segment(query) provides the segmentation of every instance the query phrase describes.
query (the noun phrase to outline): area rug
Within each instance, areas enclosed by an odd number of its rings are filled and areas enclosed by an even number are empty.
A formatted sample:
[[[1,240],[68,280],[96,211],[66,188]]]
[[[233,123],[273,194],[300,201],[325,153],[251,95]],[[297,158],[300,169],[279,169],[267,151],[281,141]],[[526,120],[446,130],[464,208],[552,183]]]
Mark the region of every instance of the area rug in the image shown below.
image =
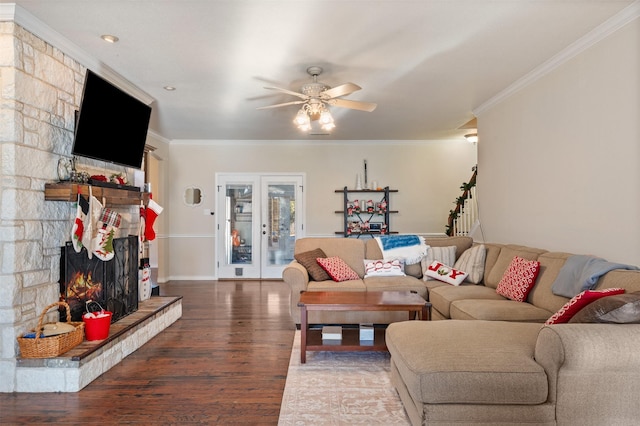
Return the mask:
[[[389,353],[382,352],[307,352],[306,364],[300,364],[300,331],[296,331],[285,387],[278,424],[282,426],[291,425],[353,425],[358,424],[411,425],[398,395],[390,380]]]

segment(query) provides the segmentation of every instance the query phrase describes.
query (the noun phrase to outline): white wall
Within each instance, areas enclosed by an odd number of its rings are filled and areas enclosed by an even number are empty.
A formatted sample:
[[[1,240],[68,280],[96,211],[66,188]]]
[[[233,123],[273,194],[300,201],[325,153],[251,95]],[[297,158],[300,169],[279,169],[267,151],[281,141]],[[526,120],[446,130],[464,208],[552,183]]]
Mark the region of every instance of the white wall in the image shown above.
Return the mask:
[[[519,92],[480,114],[478,157],[479,164],[478,183],[480,214],[486,241],[524,244],[556,251],[597,255],[613,261],[640,265],[640,20],[636,19],[619,30]]]
[[[400,211],[390,218],[392,230],[404,233],[443,233],[455,199],[461,195],[460,185],[472,176],[472,167],[476,164],[476,147],[463,140],[443,141],[368,141],[290,141],[174,142],[170,143],[169,168],[170,178],[168,203],[171,207],[169,226],[170,274],[172,279],[212,279],[215,275],[215,217],[203,215],[203,209],[215,210],[215,172],[249,173],[306,172],[306,236],[335,236],[335,232],[341,230],[342,220],[335,210],[341,210],[342,196],[334,191],[345,187],[354,188],[357,174],[363,174],[363,160],[367,159],[369,182],[376,180],[381,186],[389,186],[400,191],[391,195],[391,209]],[[183,201],[183,190],[189,186],[201,187],[204,196],[202,206],[187,207]]]

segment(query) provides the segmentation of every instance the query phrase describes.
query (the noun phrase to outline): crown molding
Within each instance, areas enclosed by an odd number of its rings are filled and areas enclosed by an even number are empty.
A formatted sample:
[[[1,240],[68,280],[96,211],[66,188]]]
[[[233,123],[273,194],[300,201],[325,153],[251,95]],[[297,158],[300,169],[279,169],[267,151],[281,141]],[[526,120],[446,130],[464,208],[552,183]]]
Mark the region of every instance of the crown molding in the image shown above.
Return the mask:
[[[266,141],[271,146],[298,146],[302,145],[311,146],[315,145],[322,146],[337,146],[341,147],[348,146],[391,146],[395,147],[402,146],[418,146],[436,144],[445,144],[450,146],[454,143],[465,145],[471,145],[461,136],[457,138],[432,140],[334,140],[262,140],[256,139],[252,140],[248,140],[196,139],[172,139],[169,144],[173,146],[181,145],[186,146],[264,146]]]
[[[543,63],[496,95],[472,111],[476,117],[483,112],[495,106],[518,92],[561,66],[568,61],[614,33],[632,21],[640,17],[640,0],[637,0],[615,15],[610,18],[545,62]]]
[[[18,5],[14,3],[4,3],[0,5],[0,21],[13,21],[28,31],[55,47],[113,84],[148,105],[155,101],[154,98],[134,85],[112,69],[73,43]]]

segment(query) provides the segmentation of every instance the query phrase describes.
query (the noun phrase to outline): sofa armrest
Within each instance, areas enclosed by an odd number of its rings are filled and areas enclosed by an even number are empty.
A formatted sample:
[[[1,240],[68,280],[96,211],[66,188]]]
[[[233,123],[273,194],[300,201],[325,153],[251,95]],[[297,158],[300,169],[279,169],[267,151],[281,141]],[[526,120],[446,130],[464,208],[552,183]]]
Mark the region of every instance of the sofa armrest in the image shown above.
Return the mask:
[[[310,279],[307,269],[297,261],[293,260],[290,264],[285,267],[282,274],[284,282],[290,286],[292,293],[298,293],[298,294],[302,291],[306,291],[309,283]]]
[[[640,392],[640,324],[560,324],[543,327],[538,336],[535,352],[535,359],[546,371],[549,384],[549,401],[556,404],[556,419],[558,424],[631,424],[638,420],[640,412],[637,402],[637,396]]]
[[[300,324],[300,309],[298,306],[300,299],[300,293],[307,290],[310,279],[307,269],[297,261],[293,260],[290,264],[285,267],[282,274],[284,282],[290,287],[290,313],[292,318],[296,324]]]

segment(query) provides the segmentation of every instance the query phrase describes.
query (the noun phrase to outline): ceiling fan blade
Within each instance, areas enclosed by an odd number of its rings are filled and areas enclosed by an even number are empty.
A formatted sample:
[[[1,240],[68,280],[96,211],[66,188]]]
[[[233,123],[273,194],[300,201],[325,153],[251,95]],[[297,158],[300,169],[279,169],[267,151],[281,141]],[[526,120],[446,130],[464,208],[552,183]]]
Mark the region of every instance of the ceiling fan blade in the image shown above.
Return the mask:
[[[326,101],[330,105],[338,107],[346,108],[364,111],[371,112],[375,110],[378,104],[367,102],[355,101],[343,99],[331,99]]]
[[[260,107],[255,108],[257,109],[266,109],[275,108],[292,105],[301,104],[307,102],[305,101],[293,101],[289,102],[283,103],[278,104]]]
[[[327,98],[334,98],[347,95],[361,89],[361,87],[353,83],[349,82],[326,90],[321,93],[321,97],[326,99]]]
[[[277,87],[264,87],[265,89],[274,90],[284,93],[292,95],[306,100],[310,98],[308,96],[301,93],[295,92],[290,90]]]

